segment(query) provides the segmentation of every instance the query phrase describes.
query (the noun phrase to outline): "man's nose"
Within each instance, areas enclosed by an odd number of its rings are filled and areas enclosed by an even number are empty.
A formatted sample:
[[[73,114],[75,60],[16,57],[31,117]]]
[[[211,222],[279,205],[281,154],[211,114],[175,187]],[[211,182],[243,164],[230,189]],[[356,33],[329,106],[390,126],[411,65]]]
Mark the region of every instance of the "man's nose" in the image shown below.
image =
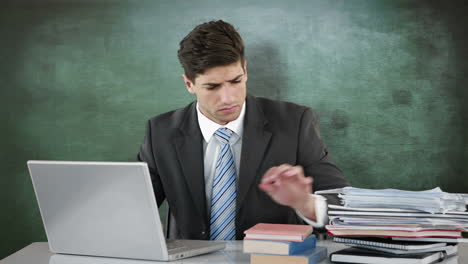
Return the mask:
[[[220,91],[220,95],[221,101],[223,104],[233,104],[231,103],[235,101],[235,87],[231,86],[233,85],[228,83],[226,85],[225,83]]]

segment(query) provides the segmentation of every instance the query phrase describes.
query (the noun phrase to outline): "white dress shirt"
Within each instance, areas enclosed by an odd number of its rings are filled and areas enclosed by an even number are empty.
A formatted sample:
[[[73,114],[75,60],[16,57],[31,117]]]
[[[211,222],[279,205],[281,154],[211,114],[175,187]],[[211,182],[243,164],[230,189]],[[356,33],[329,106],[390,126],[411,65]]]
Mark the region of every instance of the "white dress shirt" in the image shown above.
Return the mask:
[[[239,117],[223,126],[214,122],[201,113],[198,103],[196,107],[199,126],[204,139],[203,144],[204,166],[205,189],[208,214],[210,216],[211,202],[212,184],[215,172],[215,160],[218,155],[220,143],[213,136],[216,130],[222,127],[226,127],[233,131],[229,144],[234,156],[237,177],[239,177],[240,159],[242,144],[243,127],[246,105],[244,101]],[[311,195],[315,196],[315,208],[317,220],[316,222],[306,218],[296,210],[296,212],[305,222],[315,227],[323,227],[328,219],[326,212],[327,206],[326,200],[323,196],[311,194]]]

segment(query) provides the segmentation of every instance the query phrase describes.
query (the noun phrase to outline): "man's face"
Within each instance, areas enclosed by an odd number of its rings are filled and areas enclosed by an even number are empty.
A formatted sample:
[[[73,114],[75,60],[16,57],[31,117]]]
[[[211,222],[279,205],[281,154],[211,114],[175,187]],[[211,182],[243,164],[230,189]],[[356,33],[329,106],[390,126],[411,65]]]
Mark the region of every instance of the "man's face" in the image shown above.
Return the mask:
[[[247,77],[246,62],[243,66],[240,61],[224,66],[215,67],[208,69],[202,74],[197,75],[193,83],[184,74],[183,77],[188,91],[196,96],[200,110],[207,118],[219,124],[224,125],[238,118],[242,108],[243,103],[246,97],[246,85]]]

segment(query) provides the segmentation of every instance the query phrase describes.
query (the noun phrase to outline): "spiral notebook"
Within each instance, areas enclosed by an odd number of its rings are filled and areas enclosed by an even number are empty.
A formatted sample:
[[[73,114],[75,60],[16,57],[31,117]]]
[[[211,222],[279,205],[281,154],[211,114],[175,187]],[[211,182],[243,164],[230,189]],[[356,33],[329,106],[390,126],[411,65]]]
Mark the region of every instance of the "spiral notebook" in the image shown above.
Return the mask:
[[[334,237],[333,240],[334,242],[355,245],[362,245],[367,246],[384,248],[402,250],[418,250],[435,248],[439,248],[447,245],[447,243],[443,243],[441,242],[437,243],[429,242],[423,242],[401,241],[395,241],[390,239],[378,238],[367,238],[363,239],[340,237]]]
[[[452,250],[448,251],[429,252],[400,255],[391,254],[370,250],[355,248],[352,247],[341,250],[335,252],[330,255],[330,259],[332,262],[343,263],[377,264],[426,264],[435,263],[443,260],[457,254],[457,248],[455,245]]]

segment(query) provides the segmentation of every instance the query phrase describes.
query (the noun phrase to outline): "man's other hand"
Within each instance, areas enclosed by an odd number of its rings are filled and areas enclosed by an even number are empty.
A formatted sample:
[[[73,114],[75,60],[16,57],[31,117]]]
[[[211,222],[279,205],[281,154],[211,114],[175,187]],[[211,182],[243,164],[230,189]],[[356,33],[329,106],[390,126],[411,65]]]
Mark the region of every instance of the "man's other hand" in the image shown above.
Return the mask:
[[[315,198],[311,195],[312,191],[312,184],[313,180],[312,177],[305,177],[302,166],[292,166],[288,164],[284,164],[279,166],[270,168],[263,176],[259,186],[259,188],[265,192],[276,202],[282,205],[290,206],[312,221],[316,221],[315,208]]]

